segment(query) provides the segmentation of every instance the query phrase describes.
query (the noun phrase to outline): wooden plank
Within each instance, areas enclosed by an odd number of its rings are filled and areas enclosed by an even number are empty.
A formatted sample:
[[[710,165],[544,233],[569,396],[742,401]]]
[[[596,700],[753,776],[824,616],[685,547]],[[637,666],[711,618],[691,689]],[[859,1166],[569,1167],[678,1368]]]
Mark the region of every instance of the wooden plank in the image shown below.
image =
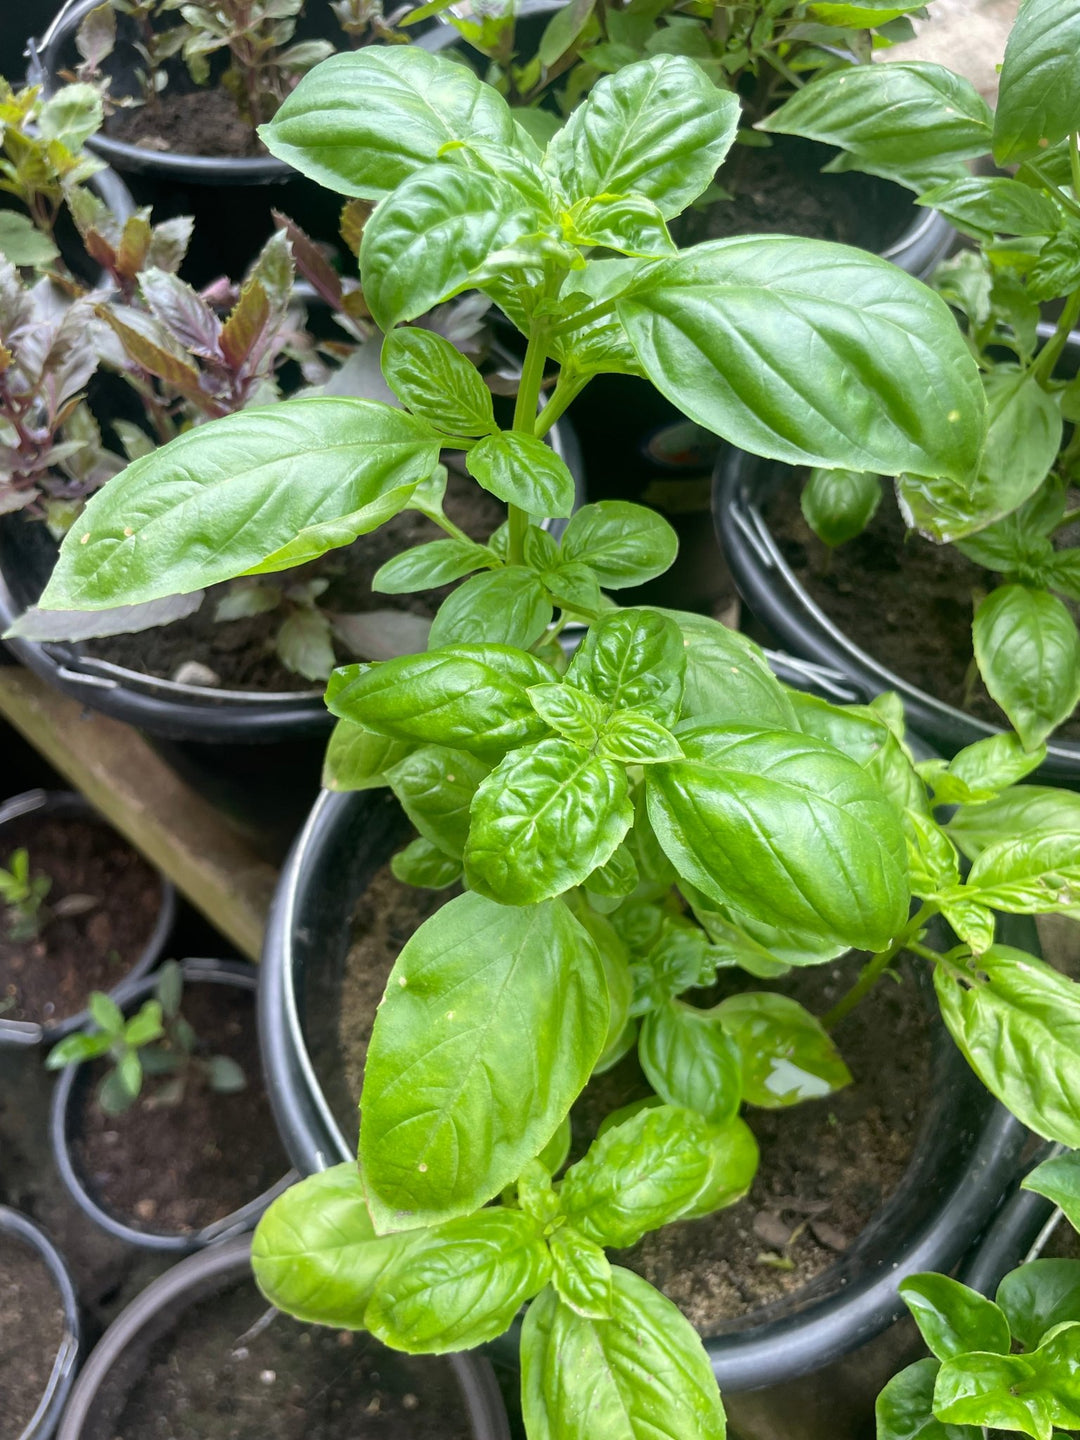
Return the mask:
[[[136,731],[49,688],[40,678],[19,666],[0,666],[0,713],[26,737],[61,775],[90,800],[115,827],[174,883],[179,891],[248,958],[258,961],[268,908],[277,876],[274,867],[256,855],[246,840],[211,805],[181,780]]]

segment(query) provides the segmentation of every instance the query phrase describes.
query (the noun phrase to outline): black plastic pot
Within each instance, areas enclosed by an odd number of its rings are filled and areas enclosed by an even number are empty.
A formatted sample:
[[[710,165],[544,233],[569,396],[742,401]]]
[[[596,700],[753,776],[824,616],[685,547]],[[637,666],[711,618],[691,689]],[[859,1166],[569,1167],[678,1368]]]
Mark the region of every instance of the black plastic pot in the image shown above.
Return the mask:
[[[742,597],[756,621],[780,647],[798,657],[844,675],[863,703],[890,689],[901,696],[910,725],[938,751],[948,757],[969,744],[1001,732],[1001,728],[940,701],[895,674],[854,643],[817,605],[787,564],[763,514],[765,503],[790,475],[789,467],[728,447],[720,455],[713,479],[713,520],[720,547]],[[1037,773],[1039,780],[1080,788],[1080,743],[1052,737],[1047,746],[1047,757]],[[1069,347],[1073,365],[1080,359],[1080,337],[1077,333]]]
[[[0,860],[6,861],[5,832],[10,835],[16,823],[32,815],[64,817],[93,822],[108,830],[108,824],[82,796],[74,792],[50,792],[38,789],[15,796],[0,805]],[[164,876],[160,876],[160,906],[157,922],[140,956],[119,984],[110,993],[115,996],[123,992],[127,986],[148,973],[158,962],[174,925],[176,913],[176,894],[173,886]],[[86,1009],[45,1026],[35,1022],[9,1020],[0,1015],[0,1046],[26,1046],[55,1041],[90,1023]]]
[[[906,1275],[927,1269],[951,1270],[993,1214],[1017,1170],[1026,1132],[983,1088],[939,1022],[935,1026],[930,1107],[907,1174],[895,1194],[837,1265],[800,1293],[796,1303],[764,1309],[748,1328],[743,1321],[705,1341],[720,1387],[733,1392],[775,1385],[821,1368],[880,1333],[905,1310],[895,1287]],[[333,996],[348,945],[349,923],[357,895],[402,837],[405,828],[393,797],[383,792],[321,794],[285,866],[269,921],[260,973],[259,1024],[264,1071],[280,1135],[294,1164],[305,1174],[354,1158],[354,1141],[342,1132],[312,1060],[307,1029],[313,1010],[312,997]],[[1034,926],[1022,921],[1013,939],[1030,947],[1035,943]]]
[[[1059,1222],[1063,1221],[1062,1212],[1047,1198],[1034,1192],[1018,1189],[1002,1209],[978,1244],[965,1260],[959,1271],[959,1278],[971,1287],[992,1298],[1003,1277],[1010,1271],[1029,1260],[1037,1258]],[[1030,1162],[1030,1168],[1065,1150],[1061,1145],[1045,1144]]]
[[[74,1159],[71,1148],[75,1136],[79,1101],[85,1094],[89,1081],[89,1065],[79,1064],[66,1067],[60,1074],[53,1093],[50,1114],[50,1141],[60,1177],[78,1208],[101,1229],[134,1246],[152,1251],[186,1254],[251,1230],[272,1200],[297,1178],[294,1172],[237,1210],[198,1231],[185,1234],[138,1229],[98,1204]],[[226,985],[253,993],[258,989],[255,968],[243,962],[211,959],[188,959],[183,962],[184,984]],[[124,986],[116,998],[127,1014],[155,995],[155,977],[148,977],[136,983]]]
[[[76,1378],[82,1344],[82,1332],[78,1301],[73,1281],[62,1256],[44,1232],[23,1214],[0,1204],[0,1234],[22,1243],[37,1253],[48,1269],[63,1310],[65,1332],[57,1353],[46,1389],[34,1415],[19,1436],[12,1436],[12,1440],[51,1440]]]
[[[114,1321],[88,1359],[66,1409],[58,1440],[112,1440],[116,1423],[153,1347],[183,1321],[186,1311],[250,1276],[250,1240],[246,1237],[238,1237],[183,1260],[151,1284]],[[506,1414],[489,1364],[477,1355],[457,1354],[444,1357],[454,1371],[472,1427],[474,1440],[510,1440]]]

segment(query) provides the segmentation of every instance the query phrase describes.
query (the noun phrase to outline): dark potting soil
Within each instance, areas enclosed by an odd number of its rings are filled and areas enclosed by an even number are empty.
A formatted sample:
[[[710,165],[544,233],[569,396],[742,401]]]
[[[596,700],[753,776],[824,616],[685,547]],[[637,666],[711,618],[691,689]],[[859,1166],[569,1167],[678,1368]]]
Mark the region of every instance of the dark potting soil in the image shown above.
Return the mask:
[[[768,147],[736,145],[717,178],[733,198],[690,209],[672,225],[672,232],[682,246],[742,234],[779,233],[840,242],[879,252],[895,242],[913,220],[912,197],[900,187],[877,177],[851,172],[835,175],[820,172],[835,152],[828,147],[802,138],[776,136]]]
[[[18,1437],[33,1416],[46,1391],[55,1360],[66,1333],[65,1315],[51,1274],[41,1257],[29,1246],[5,1234],[0,1235],[0,1427],[4,1436]]]
[[[0,1012],[9,1020],[53,1023],[82,1011],[92,991],[112,989],[136,963],[153,933],[161,905],[161,882],[152,868],[108,826],[80,818],[36,817],[32,813],[15,821],[5,835],[0,863],[7,866],[15,849],[27,849],[32,876],[45,875],[53,881],[44,905],[51,908],[68,896],[87,896],[96,902],[83,913],[68,916],[49,914],[38,938],[18,942],[7,938],[8,912],[0,905]]]
[[[243,1281],[189,1309],[174,1329],[157,1341],[118,1418],[106,1427],[92,1425],[87,1440],[469,1440],[471,1430],[450,1362],[440,1357],[413,1357],[392,1352],[367,1335],[306,1325],[278,1313],[262,1328],[269,1309],[251,1281]],[[103,1395],[102,1413],[115,1414],[114,1405]]]
[[[141,1097],[132,1108],[116,1116],[106,1115],[95,1102],[91,1085],[85,1088],[78,1106],[73,1147],[75,1163],[92,1195],[102,1207],[137,1229],[188,1234],[232,1213],[276,1183],[290,1168],[277,1136],[261,1076],[253,994],[230,986],[199,982],[185,987],[181,1009],[198,1036],[200,1056],[223,1054],[238,1062],[248,1083],[242,1091],[226,1095],[214,1093],[194,1068],[179,1104],[163,1104],[158,1098],[162,1081],[148,1076]],[[104,1071],[98,1063],[91,1069],[94,1082]]]
[[[168,89],[149,103],[135,108],[117,110],[107,121],[106,130],[109,137],[150,151],[217,158],[243,158],[267,153],[256,135],[240,114],[234,99],[225,88],[219,86],[190,92]]]
[[[929,1012],[910,972],[899,985],[886,979],[838,1026],[834,1036],[855,1083],[824,1099],[777,1111],[747,1107],[743,1112],[761,1147],[761,1165],[749,1196],[729,1209],[697,1221],[670,1226],[613,1258],[642,1274],[676,1302],[702,1333],[711,1333],[803,1288],[834,1264],[894,1191],[909,1164],[928,1096],[930,1061]],[[385,868],[377,873],[358,904],[341,986],[334,1053],[316,1055],[329,1099],[350,1142],[357,1132],[356,1106],[374,1013],[397,953],[419,924],[449,896],[408,889]],[[606,1114],[651,1092],[633,1054],[589,1085],[572,1113],[575,1159],[582,1154]],[[771,987],[793,996],[818,1015],[827,1011],[855,980],[862,957],[851,955],[831,964],[798,971]],[[716,1003],[720,991],[699,997],[703,1004]],[[742,989],[758,988],[748,978]]]
[[[197,661],[213,670],[223,688],[271,691],[311,691],[312,682],[286,668],[275,653],[275,637],[286,612],[281,608],[252,617],[219,623],[214,620],[216,601],[227,592],[227,585],[213,588],[195,614],[164,627],[87,642],[87,653],[140,673],[171,679],[185,662]],[[389,559],[411,547],[442,537],[445,533],[418,512],[406,510],[370,534],[287,575],[289,584],[322,577],[331,583],[318,602],[327,613],[351,614],[385,610],[404,611],[431,619],[452,585],[410,595],[384,595],[371,591],[373,574]],[[485,542],[505,517],[505,508],[472,480],[450,468],[445,503],[446,514],[472,538]],[[339,664],[359,659],[336,640],[335,647]]]
[[[985,721],[1008,728],[1010,724],[973,670],[972,620],[976,606],[995,582],[995,577],[949,545],[938,545],[905,528],[891,486],[886,486],[878,510],[862,535],[831,553],[809,528],[798,505],[803,475],[794,471],[791,480],[764,506],[763,513],[785,559],[814,601],[854,643],[897,675],[938,699]],[[1055,732],[1062,738],[1080,739],[1080,720],[1074,716]]]

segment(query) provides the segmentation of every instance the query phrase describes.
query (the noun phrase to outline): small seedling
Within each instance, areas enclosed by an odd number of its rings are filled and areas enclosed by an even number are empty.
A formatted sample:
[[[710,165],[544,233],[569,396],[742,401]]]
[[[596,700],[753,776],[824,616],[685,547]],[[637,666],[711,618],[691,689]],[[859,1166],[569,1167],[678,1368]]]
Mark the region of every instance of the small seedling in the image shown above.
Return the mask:
[[[9,940],[20,942],[37,938],[47,922],[49,914],[43,903],[51,888],[52,882],[49,877],[41,874],[31,876],[28,850],[19,847],[10,857],[8,870],[0,867],[0,897],[6,909],[5,923]]]
[[[97,1086],[97,1101],[107,1115],[117,1115],[129,1109],[141,1095],[147,1075],[162,1079],[149,1103],[162,1108],[181,1103],[193,1078],[201,1079],[214,1093],[231,1094],[243,1089],[246,1083],[242,1069],[234,1059],[223,1055],[201,1056],[196,1033],[180,1012],[183,984],[182,968],[177,961],[168,961],[158,974],[155,998],[146,1001],[135,1015],[127,1020],[118,1005],[106,993],[93,992],[88,1009],[97,1028],[67,1037],[51,1050],[46,1063],[50,1070],[107,1056],[113,1064]]]

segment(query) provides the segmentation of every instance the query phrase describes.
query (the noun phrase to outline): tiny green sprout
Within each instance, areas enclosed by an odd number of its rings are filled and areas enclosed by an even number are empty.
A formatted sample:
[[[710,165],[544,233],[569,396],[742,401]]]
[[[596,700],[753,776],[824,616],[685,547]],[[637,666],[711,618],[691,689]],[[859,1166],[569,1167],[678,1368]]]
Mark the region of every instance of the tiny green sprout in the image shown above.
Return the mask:
[[[237,1061],[223,1055],[201,1056],[196,1032],[180,1012],[183,987],[183,969],[177,961],[167,961],[158,974],[154,998],[146,1000],[135,1015],[127,1019],[114,1000],[99,991],[91,995],[88,1008],[96,1029],[69,1036],[54,1047],[45,1063],[50,1070],[107,1056],[112,1064],[97,1086],[96,1099],[106,1115],[118,1115],[129,1109],[141,1095],[147,1076],[161,1079],[149,1103],[161,1108],[180,1104],[194,1075],[216,1093],[229,1094],[242,1090],[247,1082]]]
[[[29,854],[25,848],[19,848],[10,855],[8,870],[0,867],[0,898],[6,910],[5,921],[8,938],[18,942],[32,940],[38,937],[48,920],[49,914],[43,903],[51,888],[52,880],[44,875],[31,876]]]

